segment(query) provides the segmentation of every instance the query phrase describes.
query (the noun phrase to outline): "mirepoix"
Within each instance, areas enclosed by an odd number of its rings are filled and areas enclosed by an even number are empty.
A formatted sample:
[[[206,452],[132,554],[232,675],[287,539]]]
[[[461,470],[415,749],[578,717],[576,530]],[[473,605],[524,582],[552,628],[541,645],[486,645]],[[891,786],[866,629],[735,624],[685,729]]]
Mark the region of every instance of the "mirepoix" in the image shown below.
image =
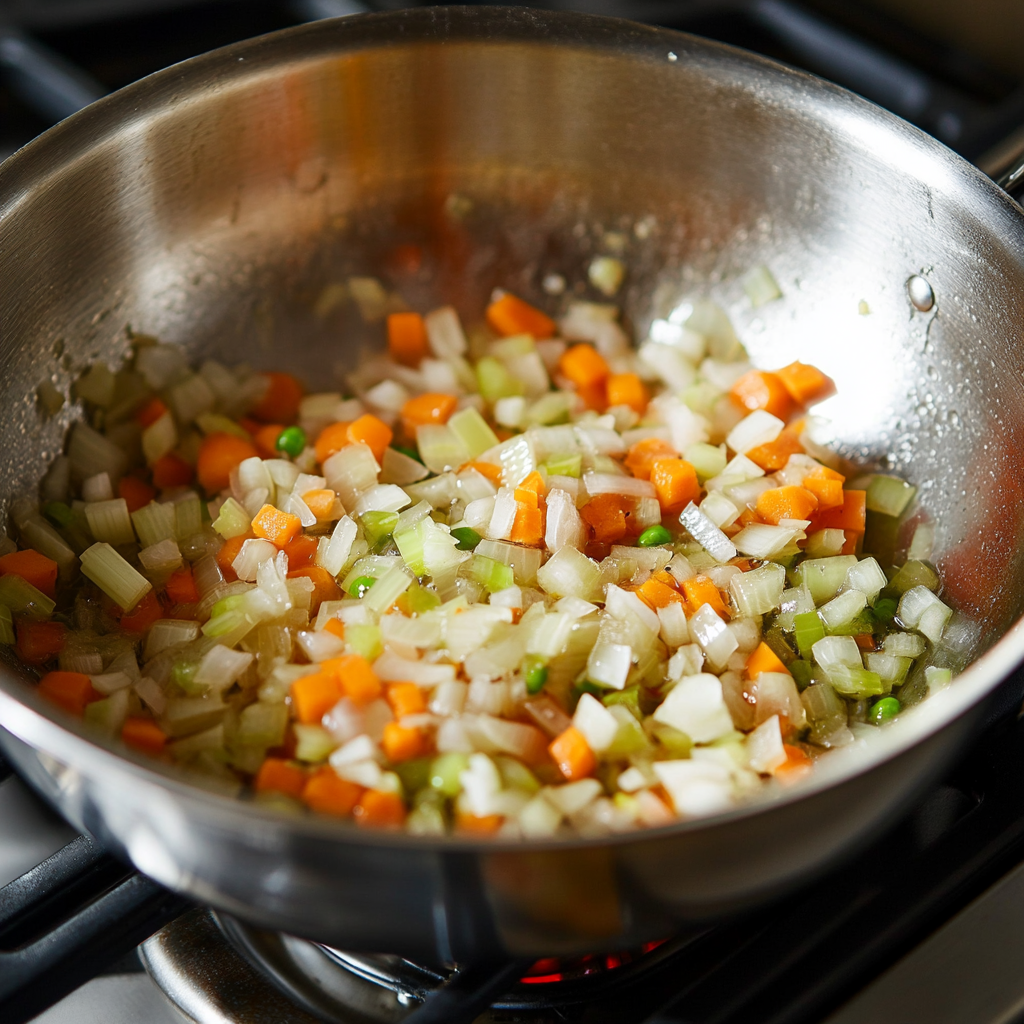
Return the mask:
[[[773,788],[795,784],[834,748],[860,742],[951,676],[933,663],[952,611],[940,598],[925,526],[913,538],[905,564],[894,566],[862,549],[868,514],[896,524],[912,511],[915,488],[894,476],[868,474],[852,480],[808,409],[835,391],[830,378],[800,361],[771,371],[753,368],[722,309],[703,298],[681,305],[635,348],[611,305],[570,301],[559,322],[511,293],[499,293],[468,336],[454,308],[383,314],[388,353],[363,361],[338,392],[310,392],[294,375],[205,362],[192,367],[182,348],[139,336],[123,369],[92,365],[74,385],[83,413],[34,497],[14,501],[0,565],[0,638],[39,673],[39,693],[111,741],[190,770],[197,781],[249,799],[422,834],[456,833],[517,838],[605,834],[713,814]]]

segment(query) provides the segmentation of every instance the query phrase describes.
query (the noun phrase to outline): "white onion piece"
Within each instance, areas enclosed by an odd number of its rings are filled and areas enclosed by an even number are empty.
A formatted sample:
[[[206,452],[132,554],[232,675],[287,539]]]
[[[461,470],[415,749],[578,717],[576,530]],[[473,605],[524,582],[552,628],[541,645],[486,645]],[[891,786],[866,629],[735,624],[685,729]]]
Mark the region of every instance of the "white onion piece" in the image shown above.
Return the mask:
[[[735,557],[737,550],[734,543],[691,501],[679,516],[679,521],[702,547],[719,562],[726,562]]]
[[[752,449],[774,441],[782,431],[785,425],[782,420],[760,408],[751,413],[732,429],[726,439],[727,447],[740,454],[744,454]]]
[[[771,774],[788,760],[784,747],[778,715],[772,715],[747,736],[746,744],[750,766],[760,773]]]

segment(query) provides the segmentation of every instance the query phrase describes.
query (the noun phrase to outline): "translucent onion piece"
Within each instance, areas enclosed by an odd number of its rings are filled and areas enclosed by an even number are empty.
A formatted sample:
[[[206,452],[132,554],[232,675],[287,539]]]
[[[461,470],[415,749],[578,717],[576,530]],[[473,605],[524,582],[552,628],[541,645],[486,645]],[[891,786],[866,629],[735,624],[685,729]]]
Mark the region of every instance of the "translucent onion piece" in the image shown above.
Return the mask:
[[[735,557],[737,550],[734,543],[691,501],[679,516],[679,522],[704,549],[719,562],[726,562]]]
[[[354,506],[359,494],[376,484],[379,468],[369,447],[364,444],[353,444],[346,446],[328,458],[323,465],[324,475],[328,486],[337,492],[346,510]]]
[[[164,618],[156,621],[147,634],[144,657],[147,662],[162,651],[191,642],[199,636],[199,624],[193,620],[173,619]]]
[[[798,535],[800,531],[785,527],[766,524],[752,523],[745,527],[731,539],[736,550],[751,557],[763,559],[768,559],[784,550]]]
[[[249,538],[243,542],[242,546],[232,564],[232,568],[240,580],[254,582],[257,578],[258,568],[261,563],[275,558],[277,554],[277,548],[270,541],[259,538]]]
[[[586,601],[601,600],[601,570],[597,564],[572,546],[563,546],[541,568],[537,574],[538,585],[551,595],[557,597],[573,596]]]
[[[109,473],[104,472],[88,478],[82,483],[82,499],[87,502],[103,502],[112,500],[114,496]]]
[[[193,680],[196,686],[221,691],[226,689],[239,679],[253,661],[253,654],[230,649],[219,644],[210,648],[199,662]]]
[[[321,544],[318,548],[316,556],[316,562],[333,576],[338,576],[349,559],[353,543],[358,533],[358,529],[354,521],[346,515],[341,517],[337,523],[326,545]]]
[[[384,454],[380,478],[383,483],[403,486],[422,480],[429,475],[429,471],[423,463],[388,446]]]
[[[752,449],[775,440],[785,427],[783,421],[762,409],[758,409],[751,413],[732,429],[726,439],[727,447],[740,454],[744,454]]]
[[[633,653],[631,648],[627,645],[611,643],[599,643],[592,649],[587,662],[587,677],[591,682],[614,689],[624,689],[629,672],[632,667]]]
[[[754,616],[766,614],[779,607],[785,586],[786,574],[783,567],[774,563],[768,563],[755,570],[732,576],[729,582],[729,590],[733,605],[742,616]]]
[[[659,780],[669,794],[676,812],[683,815],[695,817],[707,816],[728,809],[732,803],[732,787],[728,770],[720,764],[691,760],[656,761],[652,767]]]
[[[788,760],[784,747],[778,715],[773,715],[750,733],[747,737],[746,743],[749,763],[754,770],[764,774],[771,774]]]
[[[148,464],[152,464],[173,450],[178,442],[178,435],[172,415],[168,410],[153,423],[142,431],[141,441],[144,455]]]
[[[353,513],[358,516],[370,511],[391,512],[398,512],[410,505],[411,501],[406,492],[399,486],[392,484],[379,484],[371,487],[361,494],[352,507]]]
[[[440,359],[449,359],[463,356],[467,350],[467,341],[457,312],[452,306],[445,306],[428,313],[424,318],[428,341],[434,355]]]

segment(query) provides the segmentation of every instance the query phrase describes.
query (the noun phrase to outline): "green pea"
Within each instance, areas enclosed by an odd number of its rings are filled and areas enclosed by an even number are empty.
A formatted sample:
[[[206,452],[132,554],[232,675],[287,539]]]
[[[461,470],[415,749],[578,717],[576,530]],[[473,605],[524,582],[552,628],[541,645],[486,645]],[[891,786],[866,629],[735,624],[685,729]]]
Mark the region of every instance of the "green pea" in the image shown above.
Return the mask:
[[[354,581],[349,588],[350,595],[361,599],[367,591],[374,585],[376,581],[373,577],[365,576],[361,576]]]
[[[543,659],[536,655],[526,655],[523,660],[522,667],[523,676],[528,691],[531,695],[539,693],[543,689],[548,677],[548,669]]]
[[[275,444],[276,449],[285,453],[295,458],[301,454],[306,445],[307,438],[304,430],[296,425],[284,428],[278,437]]]
[[[868,720],[872,723],[879,726],[887,724],[898,714],[901,709],[900,701],[893,697],[885,697],[875,703],[871,708],[868,715]]]
[[[672,542],[672,534],[663,526],[658,524],[648,528],[641,533],[637,540],[637,546],[644,547],[661,546]]]
[[[461,527],[451,530],[451,536],[457,540],[457,550],[470,551],[475,549],[482,539],[480,534],[471,528],[467,527]]]

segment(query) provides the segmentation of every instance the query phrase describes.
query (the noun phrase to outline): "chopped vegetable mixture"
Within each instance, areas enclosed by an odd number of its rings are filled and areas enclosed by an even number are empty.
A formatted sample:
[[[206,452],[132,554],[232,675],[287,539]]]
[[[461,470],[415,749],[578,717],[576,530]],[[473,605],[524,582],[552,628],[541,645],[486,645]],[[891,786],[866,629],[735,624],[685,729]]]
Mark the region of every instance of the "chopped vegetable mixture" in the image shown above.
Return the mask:
[[[706,299],[683,305],[635,349],[612,306],[572,301],[559,322],[511,293],[500,293],[468,336],[454,308],[393,312],[385,318],[388,352],[357,367],[343,392],[309,393],[295,376],[205,362],[194,369],[180,348],[136,337],[132,361],[118,372],[96,363],[74,385],[85,412],[34,498],[14,501],[0,565],[0,638],[40,674],[39,692],[107,738],[192,770],[207,785],[263,801],[415,833],[540,837],[622,831],[720,812],[770,787],[790,785],[810,772],[817,759],[899,716],[907,694],[944,686],[951,673],[928,664],[952,614],[922,545],[898,568],[862,552],[868,513],[895,524],[912,509],[914,487],[890,475],[849,480],[808,409],[835,391],[830,378],[800,361],[772,371],[752,368],[723,311]],[[369,288],[365,278],[347,286],[356,302]]]

